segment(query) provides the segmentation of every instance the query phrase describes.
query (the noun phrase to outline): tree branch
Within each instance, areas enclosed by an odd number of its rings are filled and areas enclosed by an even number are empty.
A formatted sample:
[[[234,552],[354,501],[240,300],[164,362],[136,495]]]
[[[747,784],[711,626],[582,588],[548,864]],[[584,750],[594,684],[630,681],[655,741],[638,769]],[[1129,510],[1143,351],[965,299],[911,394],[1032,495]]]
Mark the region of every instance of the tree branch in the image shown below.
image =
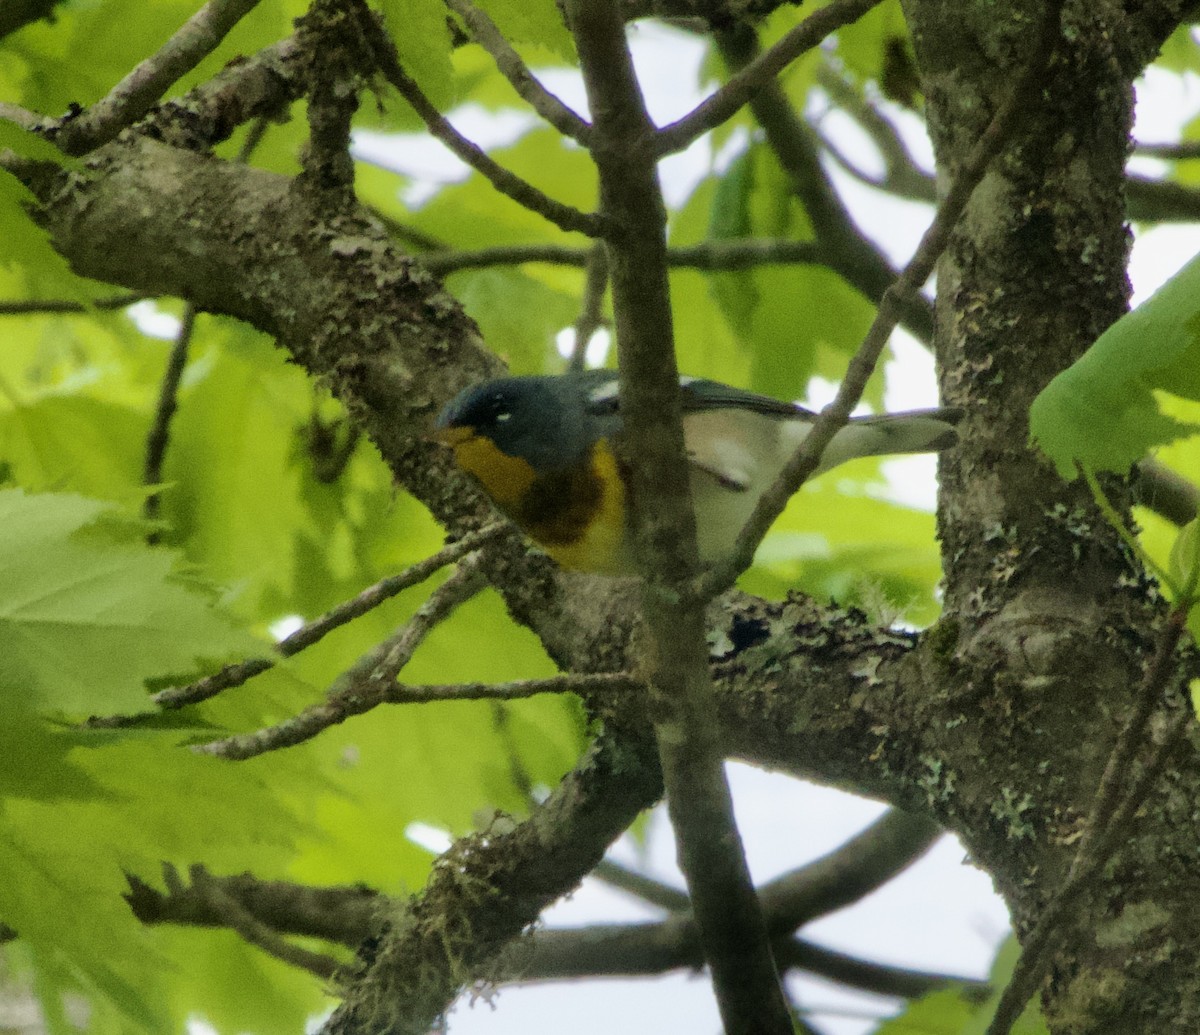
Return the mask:
[[[110,91],[108,95],[85,112],[62,123],[51,135],[58,146],[69,154],[80,155],[91,151],[114,138],[121,130],[137,121],[149,111],[169,87],[194,67],[217,47],[233,27],[258,4],[258,0],[210,0],[179,29],[156,54],[142,62]]]
[[[199,745],[194,750],[230,760],[243,760],[301,743],[317,735],[324,730],[388,702],[395,689],[396,677],[428,634],[460,605],[479,591],[483,583],[477,564],[468,559],[460,564],[458,570],[430,595],[413,616],[398,632],[363,655],[335,681],[323,701],[276,725]]]
[[[1162,771],[1162,767],[1180,742],[1193,717],[1189,701],[1180,702],[1157,743],[1151,746],[1140,773],[1130,781],[1131,767],[1155,705],[1159,703],[1178,670],[1177,646],[1186,628],[1188,605],[1185,601],[1173,608],[1134,701],[1134,705],[1108,759],[1067,878],[1050,900],[1032,931],[1022,941],[1022,954],[987,1030],[987,1035],[1007,1035],[1042,981],[1059,945],[1075,926],[1067,919],[1119,844]]]
[[[839,165],[857,179],[891,195],[931,203],[936,203],[936,189],[933,177],[918,166],[906,144],[894,125],[838,71],[827,62],[817,66],[817,81],[835,105],[852,118],[867,133],[883,161],[885,172],[882,178],[870,177],[838,150],[829,139],[823,138],[824,147]]]
[[[517,93],[540,116],[563,135],[573,139],[586,147],[590,140],[591,126],[539,82],[505,38],[488,15],[469,0],[445,0],[446,6],[464,21],[474,41],[490,54],[501,72]]]
[[[707,241],[701,244],[667,249],[667,261],[669,266],[714,271],[743,269],[765,264],[816,264],[824,261],[819,247],[815,242],[780,239],[748,239],[740,240]],[[465,269],[540,262],[586,268],[593,249],[586,247],[541,244],[497,246],[473,251],[447,251],[420,254],[419,261],[434,274],[443,275]]]
[[[62,299],[54,300],[40,300],[36,299],[0,301],[0,316],[24,315],[87,314],[93,311],[106,311],[125,308],[144,300],[148,296],[138,293],[123,293],[106,299],[98,299],[87,302]]]
[[[602,924],[578,928],[544,930],[505,951],[499,963],[498,982],[519,984],[603,977],[656,976],[680,969],[696,970],[705,960],[696,939],[681,940],[681,929],[669,921],[644,924]],[[772,944],[780,970],[801,970],[872,994],[916,998],[950,986],[959,986],[974,997],[984,997],[989,987],[986,982],[950,974],[925,972],[863,960],[799,938],[777,938]]]
[[[731,78],[716,92],[685,117],[662,128],[657,134],[656,147],[659,155],[663,156],[683,150],[700,136],[727,121],[761,88],[772,81],[789,64],[802,54],[816,46],[837,28],[856,20],[877,4],[880,0],[833,0],[833,2],[811,14],[755,60]]]
[[[543,930],[507,948],[488,977],[496,983],[523,983],[607,976],[649,975],[699,967],[704,962],[694,930],[660,924],[602,925],[562,930]],[[207,884],[235,901],[244,912],[279,935],[314,937],[352,947],[380,934],[390,916],[394,927],[403,925],[394,918],[410,907],[360,886],[320,888],[286,882],[261,880],[250,873],[226,877],[207,876]],[[865,961],[794,937],[775,941],[775,952],[782,968],[803,970],[874,994],[915,998],[954,984],[972,994],[985,994],[987,983],[952,975],[923,972]],[[229,926],[229,917],[205,888],[184,885],[170,866],[164,866],[168,891],[162,893],[129,874],[126,898],[136,916],[145,924],[171,923],[204,926]],[[602,860],[592,873],[598,877],[611,867]],[[684,892],[674,892],[687,907]]]
[[[791,179],[794,192],[803,205],[813,227],[823,263],[871,301],[878,303],[898,275],[882,252],[855,224],[823,167],[814,133],[795,111],[780,84],[771,81],[751,100],[751,109],[779,163]],[[719,33],[716,40],[723,58],[731,69],[750,67],[760,51],[754,30],[744,26]],[[915,292],[902,306],[905,324],[921,341],[933,340],[933,307]]]
[[[476,550],[507,527],[501,523],[495,523],[468,535],[399,573],[385,578],[279,641],[273,649],[281,657],[289,657],[318,642],[330,632],[375,608],[404,590],[425,580],[441,568]],[[225,690],[239,686],[276,665],[275,659],[262,657],[253,657],[225,666],[217,672],[181,687],[170,687],[154,694],[151,699],[160,709],[175,710],[210,699]],[[85,723],[88,728],[119,728],[154,719],[159,713],[146,712],[135,715],[94,716]]]
[[[620,447],[629,469],[628,487],[636,552],[644,580],[641,613],[647,632],[642,664],[648,685],[670,817],[726,1033],[791,1035],[793,1027],[774,965],[762,913],[748,873],[723,766],[723,749],[708,668],[703,609],[697,602],[683,600],[675,587],[697,567],[697,546],[685,458],[665,252],[665,211],[657,177],[658,142],[632,65],[621,15],[614,0],[568,0],[566,7],[594,120],[591,152],[600,176],[601,211],[611,227],[606,239],[618,341],[623,442],[637,442],[636,451]]]
[[[377,892],[359,885],[323,888],[287,882],[263,880],[249,873],[224,877],[207,875],[208,885],[217,887],[260,923],[280,934],[319,938],[354,948],[383,926],[388,901]],[[185,885],[171,865],[163,864],[165,892],[155,889],[134,875],[125,874],[129,889],[124,896],[134,914],[141,922],[149,925],[167,923],[201,926],[225,926],[225,919],[199,887]]]
[[[1181,527],[1197,517],[1200,506],[1200,491],[1192,482],[1152,459],[1144,459],[1136,465],[1134,473],[1134,491],[1135,501]]]
[[[928,278],[962,212],[988,166],[1018,122],[1024,105],[1031,102],[1052,52],[1063,0],[1051,0],[1031,59],[1008,97],[999,108],[957,175],[912,258],[898,279],[885,291],[870,330],[849,365],[834,401],[822,411],[797,454],[793,456],[770,489],[758,501],[729,559],[716,566],[698,582],[697,593],[706,599],[731,586],[739,574],[751,565],[756,547],[792,496],[815,469],[825,448],[850,416],[898,320],[898,314],[904,299],[914,296]]]
[[[482,975],[500,950],[536,919],[547,905],[576,886],[601,858],[608,844],[627,828],[639,811],[653,803],[661,791],[651,745],[626,731],[619,739],[605,733],[544,803],[510,831],[490,831],[460,840],[440,858],[423,893],[375,939],[363,946],[357,974],[342,1003],[322,1030],[325,1035],[377,1035],[381,1032],[423,1032],[449,1007],[463,982]]]
[[[589,252],[585,266],[585,284],[580,313],[573,327],[574,339],[570,361],[571,370],[584,370],[587,349],[593,337],[603,324],[603,300],[608,287],[607,253],[603,245],[598,243]]]
[[[604,231],[603,220],[593,214],[587,214],[553,199],[534,186],[498,164],[480,148],[457,131],[437,110],[417,84],[402,68],[394,44],[373,19],[367,19],[364,30],[374,47],[376,62],[387,80],[411,106],[425,123],[431,134],[445,145],[459,158],[482,175],[499,191],[567,232],[579,232],[591,237],[601,237]]]
[[[193,890],[202,897],[219,920],[218,924],[236,932],[246,941],[285,963],[308,971],[325,980],[332,978],[340,967],[337,960],[325,954],[313,952],[288,942],[274,929],[260,921],[241,905],[237,898],[226,891],[221,883],[211,878],[203,866],[193,866],[190,871]]]
[[[942,833],[938,825],[928,818],[891,809],[865,830],[825,856],[779,877],[758,889],[771,934],[791,933],[812,920],[857,902],[913,864],[930,849]]]
[[[177,396],[193,333],[196,313],[194,306],[186,304],[161,383],[153,422],[147,437],[142,483],[150,489],[143,504],[143,515],[148,521],[155,522],[160,514],[160,483],[162,479],[162,466],[169,438],[169,426],[177,406]],[[152,544],[159,541],[159,530],[153,529],[147,534],[147,541]]]

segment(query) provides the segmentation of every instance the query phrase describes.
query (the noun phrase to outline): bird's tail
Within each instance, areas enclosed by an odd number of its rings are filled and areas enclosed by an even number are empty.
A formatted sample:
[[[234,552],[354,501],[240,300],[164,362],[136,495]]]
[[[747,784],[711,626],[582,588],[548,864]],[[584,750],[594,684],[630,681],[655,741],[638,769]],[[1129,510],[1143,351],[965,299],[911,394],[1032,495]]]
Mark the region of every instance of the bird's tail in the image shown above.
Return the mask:
[[[837,432],[822,456],[817,472],[823,472],[851,459],[870,456],[941,451],[955,445],[958,440],[956,426],[963,416],[961,408],[940,408],[857,417]]]

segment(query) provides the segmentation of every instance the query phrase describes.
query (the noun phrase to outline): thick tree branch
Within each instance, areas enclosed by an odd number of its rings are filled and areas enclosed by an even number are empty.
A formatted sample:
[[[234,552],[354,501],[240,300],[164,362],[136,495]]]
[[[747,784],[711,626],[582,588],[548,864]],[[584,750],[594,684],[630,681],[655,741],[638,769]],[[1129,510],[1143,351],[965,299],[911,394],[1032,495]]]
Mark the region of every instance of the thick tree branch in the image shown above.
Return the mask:
[[[380,1032],[421,1034],[448,1008],[465,977],[479,974],[501,948],[534,922],[547,905],[573,888],[599,861],[607,847],[660,792],[651,746],[627,735],[619,742],[607,736],[602,737],[550,797],[513,830],[463,838],[438,861],[426,889],[406,914],[393,920],[379,939],[365,945],[355,981],[348,989],[346,999],[323,1028],[324,1035],[376,1035]]]
[[[1185,601],[1172,610],[1123,728],[1109,756],[1065,883],[1056,892],[1029,935],[1023,940],[1021,956],[987,1031],[987,1035],[1007,1035],[1041,982],[1059,945],[1070,932],[1069,914],[1109,858],[1162,771],[1163,764],[1177,746],[1192,718],[1190,702],[1175,702],[1176,710],[1161,740],[1152,744],[1140,773],[1130,782],[1131,766],[1144,743],[1147,724],[1178,672],[1177,648],[1186,628],[1189,606]]]
[[[851,361],[834,401],[822,411],[799,451],[785,467],[774,484],[758,501],[729,559],[707,574],[696,590],[706,598],[728,587],[752,562],[756,547],[793,495],[814,470],[825,448],[856,406],[896,324],[904,301],[917,295],[949,241],[952,230],[988,166],[1016,126],[1024,106],[1035,96],[1054,45],[1063,0],[1051,0],[1033,53],[1018,82],[997,111],[948,190],[918,248],[898,279],[885,291],[874,320],[860,348]]]

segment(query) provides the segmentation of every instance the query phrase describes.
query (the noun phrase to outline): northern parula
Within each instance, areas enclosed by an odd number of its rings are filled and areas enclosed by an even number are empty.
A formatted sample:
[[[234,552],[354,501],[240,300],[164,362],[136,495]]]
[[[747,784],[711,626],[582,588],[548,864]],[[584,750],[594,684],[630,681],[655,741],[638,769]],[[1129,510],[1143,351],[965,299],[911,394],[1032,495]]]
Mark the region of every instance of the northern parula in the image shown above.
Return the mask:
[[[563,568],[614,575],[637,573],[626,516],[626,487],[613,442],[622,430],[616,371],[596,370],[553,376],[508,377],[483,382],[461,392],[439,413],[434,437],[452,447],[457,463],[480,482],[501,510]],[[728,552],[758,499],[806,437],[817,415],[802,407],[709,380],[681,377],[683,421],[701,560],[712,563]],[[950,408],[852,418],[833,438],[814,473],[820,473],[852,458],[875,455],[935,451],[954,445],[960,412]]]

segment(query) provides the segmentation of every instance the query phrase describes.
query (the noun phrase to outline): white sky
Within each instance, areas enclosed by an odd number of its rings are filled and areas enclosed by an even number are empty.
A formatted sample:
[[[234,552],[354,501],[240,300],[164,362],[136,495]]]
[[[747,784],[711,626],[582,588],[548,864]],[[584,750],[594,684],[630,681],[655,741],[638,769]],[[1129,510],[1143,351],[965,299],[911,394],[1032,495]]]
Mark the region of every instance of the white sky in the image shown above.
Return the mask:
[[[808,926],[803,934],[827,946],[887,962],[984,977],[1007,928],[1007,913],[985,874],[964,862],[964,851],[947,837],[915,867],[864,902]],[[576,982],[501,990],[492,1004],[461,1002],[449,1016],[450,1035],[569,1032],[573,1035],[632,1035],[720,1031],[718,1014],[706,976],[675,975],[657,979]],[[739,765],[729,767],[740,827],[754,874],[759,882],[827,852],[867,825],[882,809],[878,804]],[[661,123],[681,116],[695,104],[701,47],[692,36],[644,23],[630,32],[636,61],[653,118]],[[878,242],[898,265],[906,261],[930,218],[926,206],[884,200],[877,192],[838,176],[844,195],[864,226],[887,230]],[[810,1019],[826,1035],[863,1035],[898,1007],[895,1001],[846,995],[819,981],[800,979],[793,984],[803,1005],[820,1011]],[[1150,142],[1175,139],[1181,126],[1200,106],[1200,83],[1154,73],[1139,88],[1137,138]],[[1137,240],[1130,270],[1139,302],[1200,250],[1200,235],[1193,227],[1151,230]],[[466,170],[438,144],[414,135],[402,144],[365,134],[356,139],[362,157],[404,169],[436,184],[463,177]],[[648,919],[657,915],[633,899],[590,878],[576,895],[551,909],[544,920],[552,926]],[[922,347],[900,339],[889,367],[888,409],[931,405],[937,400],[931,360]],[[613,856],[640,865],[681,888],[670,829],[660,808],[653,820],[644,854],[625,838]],[[663,184],[671,202],[680,202],[709,166],[709,145],[705,140],[661,165]],[[514,117],[498,120],[475,108],[455,112],[454,124],[485,148],[514,140],[531,122]],[[889,466],[897,495],[916,505],[932,505],[933,458],[906,458]],[[565,102],[581,111],[586,107],[578,77],[556,72],[544,80]],[[929,144],[914,137],[914,152],[929,165]],[[426,186],[410,193],[413,202],[432,189]],[[823,403],[821,386],[814,386],[813,403]]]

